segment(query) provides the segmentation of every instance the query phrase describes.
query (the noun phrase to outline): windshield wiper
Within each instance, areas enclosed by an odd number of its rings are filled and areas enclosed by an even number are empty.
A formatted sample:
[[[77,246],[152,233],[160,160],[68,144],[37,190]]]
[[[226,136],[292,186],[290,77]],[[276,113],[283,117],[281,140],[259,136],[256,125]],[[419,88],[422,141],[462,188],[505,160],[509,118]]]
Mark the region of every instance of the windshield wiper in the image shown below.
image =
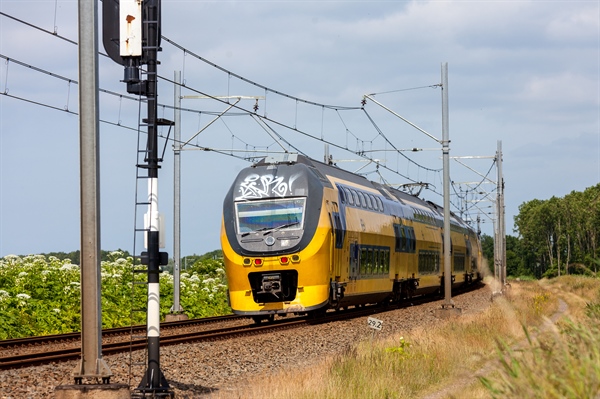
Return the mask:
[[[241,237],[243,237],[247,236],[252,233],[256,233],[262,231],[264,231],[271,228],[268,227],[264,227],[262,228],[248,232],[241,234]]]
[[[241,237],[245,237],[249,235],[249,234],[256,233],[264,231],[263,235],[266,235],[273,232],[278,230],[296,225],[300,223],[301,222],[297,221],[288,223],[275,227],[271,228],[272,227],[265,227],[255,230],[241,234]]]
[[[269,231],[264,232],[263,235],[266,235],[275,231],[285,228],[293,226],[299,224],[298,220],[294,222],[289,223],[273,228],[267,230]],[[266,229],[261,229],[261,231],[264,230]]]

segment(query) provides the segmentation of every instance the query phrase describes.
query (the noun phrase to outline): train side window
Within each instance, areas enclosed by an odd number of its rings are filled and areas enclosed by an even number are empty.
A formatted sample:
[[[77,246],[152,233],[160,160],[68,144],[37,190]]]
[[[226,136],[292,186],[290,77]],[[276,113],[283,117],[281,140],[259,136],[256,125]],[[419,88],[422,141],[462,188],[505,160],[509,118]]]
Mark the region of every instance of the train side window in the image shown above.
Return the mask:
[[[395,224],[393,225],[395,240],[395,251],[398,252],[400,251],[400,238],[399,230],[401,226],[397,224]]]
[[[364,196],[362,192],[358,191],[358,195],[360,199],[360,203],[363,208],[366,208],[366,201]]]
[[[374,195],[370,194],[369,196],[370,196],[372,204],[374,210],[378,210],[378,205],[376,201],[376,197]]]
[[[341,204],[342,203],[346,203],[345,193],[342,187],[338,186],[338,190]]]
[[[347,201],[349,205],[354,205],[354,199],[352,194],[348,188],[344,188],[345,193],[346,195]]]
[[[361,247],[360,252],[360,257],[359,261],[360,265],[360,274],[363,275],[367,273],[366,271],[367,263],[367,249],[363,247]]]
[[[400,248],[402,252],[408,252],[409,243],[408,240],[407,234],[407,230],[405,226],[403,226],[400,230],[400,236],[401,234],[400,240],[401,240],[400,244]]]
[[[416,238],[415,234],[414,229],[413,227],[407,227],[410,238],[411,239],[410,242],[409,252],[414,253],[416,252]]]
[[[373,209],[373,207],[370,196],[369,194],[364,194],[365,200],[366,200],[367,208],[369,209]]]
[[[375,197],[377,204],[377,206],[380,212],[384,212],[384,209],[382,201],[379,197]]]
[[[390,254],[389,249],[385,249],[387,250],[384,250],[384,271],[385,273],[389,273],[390,269]]]
[[[354,200],[355,206],[360,206],[360,201],[358,195],[358,194],[355,190],[351,190]]]

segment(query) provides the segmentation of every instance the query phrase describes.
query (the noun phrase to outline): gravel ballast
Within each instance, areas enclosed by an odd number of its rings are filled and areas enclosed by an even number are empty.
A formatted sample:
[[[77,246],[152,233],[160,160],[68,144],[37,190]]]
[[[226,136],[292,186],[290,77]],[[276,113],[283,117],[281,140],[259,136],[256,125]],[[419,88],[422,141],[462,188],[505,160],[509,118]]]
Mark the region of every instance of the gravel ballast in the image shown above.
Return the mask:
[[[177,398],[243,397],[244,384],[252,380],[252,376],[276,373],[287,368],[307,368],[315,365],[330,356],[342,353],[357,342],[371,338],[373,329],[368,328],[365,317],[355,319],[272,332],[258,336],[247,336],[229,340],[165,346],[161,348],[161,368]],[[0,371],[1,399],[22,399],[53,398],[55,386],[73,384],[72,372],[80,361],[71,361],[26,368]],[[435,311],[441,308],[442,301],[436,301],[403,309],[390,310],[373,316],[383,321],[383,329],[377,333],[378,339],[405,333],[416,327],[445,322],[434,315]],[[145,367],[137,366],[129,373],[130,353],[103,356],[113,374],[110,383],[126,383],[135,389],[140,383]],[[478,312],[490,305],[491,292],[488,286],[453,298],[457,307],[461,308],[463,314]],[[142,351],[137,351],[133,356],[143,356]]]

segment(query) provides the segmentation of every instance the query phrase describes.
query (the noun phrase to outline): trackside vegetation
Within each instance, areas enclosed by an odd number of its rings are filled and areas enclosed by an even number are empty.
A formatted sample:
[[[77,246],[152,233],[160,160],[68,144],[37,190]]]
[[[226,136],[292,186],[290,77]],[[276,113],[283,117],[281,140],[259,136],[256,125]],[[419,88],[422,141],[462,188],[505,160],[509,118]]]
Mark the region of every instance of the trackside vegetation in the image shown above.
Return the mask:
[[[0,259],[0,339],[6,339],[80,331],[80,268],[69,259],[42,255],[20,256],[10,255]],[[121,250],[106,254],[106,260],[101,262],[101,280],[102,320],[103,328],[118,327],[146,323],[145,314],[131,312],[131,308],[144,308],[146,301],[145,284],[137,287],[143,287],[132,291],[133,272],[133,257],[125,255]],[[231,313],[226,298],[226,282],[222,260],[207,257],[197,260],[180,275],[180,302],[186,314],[191,318],[204,317]],[[161,317],[170,312],[173,295],[173,275],[166,271],[160,274]],[[140,278],[138,273],[136,279]]]
[[[507,235],[506,240],[506,263],[508,276],[519,277],[531,276],[536,278],[561,276],[567,274],[582,274],[591,275],[600,271],[600,184],[587,188],[583,192],[573,191],[563,197],[554,196],[545,200],[535,199],[522,203],[519,207],[519,212],[514,219],[516,236]],[[481,239],[483,251],[488,260],[493,259],[493,238],[484,234]],[[493,261],[489,265],[493,267]]]
[[[348,346],[345,352],[308,369],[296,369],[261,377],[260,383],[244,388],[243,397],[250,398],[328,399],[345,398],[425,398],[429,399],[462,398],[480,399],[485,398],[597,398],[600,391],[600,337],[598,329],[600,318],[600,280],[592,277],[578,276],[567,276],[550,280],[534,281],[513,281],[507,295],[496,297],[485,310],[475,313],[467,314],[430,326],[405,331],[400,335],[376,341],[372,344],[368,341]],[[547,318],[552,315],[561,315],[556,323],[551,323]],[[559,308],[559,296],[567,305],[567,310]]]

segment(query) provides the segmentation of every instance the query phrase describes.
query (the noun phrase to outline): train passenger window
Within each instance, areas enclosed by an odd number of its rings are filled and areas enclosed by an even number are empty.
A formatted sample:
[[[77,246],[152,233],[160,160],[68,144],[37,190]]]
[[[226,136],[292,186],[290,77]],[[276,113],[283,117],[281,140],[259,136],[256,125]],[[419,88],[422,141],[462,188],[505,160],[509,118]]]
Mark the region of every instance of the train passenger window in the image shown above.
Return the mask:
[[[360,254],[360,274],[363,275],[367,273],[367,266],[368,262],[367,255],[367,249],[363,247],[361,247]]]
[[[379,274],[379,250],[377,249],[373,249],[373,269],[372,273],[375,274]]]
[[[384,212],[384,209],[382,201],[379,197],[375,197],[377,204],[377,206],[380,212]]]
[[[354,200],[354,202],[356,206],[361,206],[360,203],[360,199],[359,199],[357,191],[353,190],[352,189],[352,193]]]
[[[384,267],[384,273],[389,273],[390,267],[390,253],[388,249],[387,249],[383,251],[384,257],[384,263],[383,261]]]
[[[358,191],[358,195],[360,199],[360,203],[363,208],[366,208],[366,202],[364,194],[362,192]]]
[[[416,238],[413,227],[407,227],[409,236],[410,238],[409,252],[414,253],[416,250]]]
[[[369,209],[373,209],[373,204],[372,206],[371,198],[369,194],[364,194],[368,210]]]
[[[408,243],[406,227],[403,226],[400,230],[400,248],[402,252],[408,252],[409,243]]]
[[[396,224],[393,225],[394,230],[395,240],[395,251],[397,252],[401,252],[402,250],[401,241],[400,236],[401,238],[401,234],[400,232],[402,229],[402,225]]]
[[[340,199],[341,204],[342,203],[346,203],[347,201],[345,197],[345,193],[343,188],[337,185]]]
[[[373,265],[373,250],[370,248],[368,248],[367,253],[367,268],[366,273],[368,274],[372,274],[374,270]]]
[[[378,206],[376,201],[376,197],[374,195],[370,194],[369,196],[370,196],[372,204],[374,210],[378,210]]]
[[[347,201],[349,205],[354,205],[354,199],[352,195],[352,194],[348,188],[344,188],[344,193],[345,191]]]

